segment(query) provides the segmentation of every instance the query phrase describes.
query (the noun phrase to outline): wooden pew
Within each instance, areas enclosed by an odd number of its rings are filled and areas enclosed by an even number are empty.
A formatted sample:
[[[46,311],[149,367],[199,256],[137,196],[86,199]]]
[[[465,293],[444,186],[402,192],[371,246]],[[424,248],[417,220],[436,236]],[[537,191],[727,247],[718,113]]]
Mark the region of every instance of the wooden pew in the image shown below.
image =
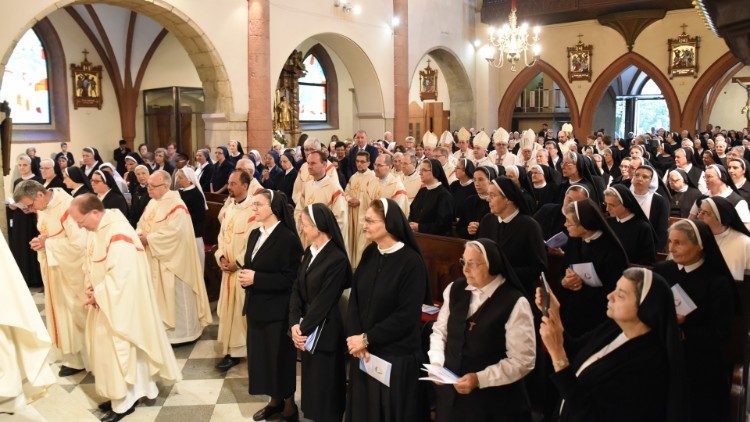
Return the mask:
[[[747,391],[746,387],[749,373],[750,355],[750,279],[746,276],[744,281],[735,283],[739,308],[737,314],[732,321],[730,329],[730,340],[725,355],[732,367],[732,373],[730,397],[731,402],[730,409],[730,421],[745,421],[745,416],[747,405]]]
[[[415,233],[415,236],[423,255],[427,269],[430,283],[431,294],[434,302],[442,303],[442,294],[447,285],[463,275],[462,269],[459,260],[462,256],[464,248],[465,240],[458,238],[453,238],[419,233]]]

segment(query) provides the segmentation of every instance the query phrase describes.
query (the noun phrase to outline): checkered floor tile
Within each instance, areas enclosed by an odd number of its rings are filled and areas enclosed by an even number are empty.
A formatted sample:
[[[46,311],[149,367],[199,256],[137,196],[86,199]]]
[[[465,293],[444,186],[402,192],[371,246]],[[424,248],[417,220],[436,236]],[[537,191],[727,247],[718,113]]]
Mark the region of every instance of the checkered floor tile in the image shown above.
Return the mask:
[[[266,405],[269,399],[265,396],[252,396],[248,394],[248,381],[247,364],[245,360],[225,373],[220,372],[214,368],[222,356],[216,340],[218,319],[214,311],[214,324],[206,327],[200,339],[194,343],[173,348],[183,375],[183,381],[173,386],[159,386],[160,394],[155,400],[143,400],[133,413],[125,418],[125,422],[202,422],[251,420],[253,414]],[[96,393],[93,374],[81,372],[71,376],[58,378],[58,384],[49,389],[47,396],[36,401],[22,411],[12,415],[0,414],[0,422],[45,421],[96,421],[103,415],[96,406],[105,400]],[[32,294],[44,320],[44,297],[40,289],[32,289]],[[299,406],[300,390],[298,375],[296,401]],[[54,365],[53,372],[58,373],[59,365]]]

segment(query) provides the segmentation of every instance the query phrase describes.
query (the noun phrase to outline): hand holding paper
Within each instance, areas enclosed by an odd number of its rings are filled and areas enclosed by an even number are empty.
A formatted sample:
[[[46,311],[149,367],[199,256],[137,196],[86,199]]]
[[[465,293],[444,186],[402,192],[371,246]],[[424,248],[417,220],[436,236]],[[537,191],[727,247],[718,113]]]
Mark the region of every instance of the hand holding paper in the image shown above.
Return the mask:
[[[592,262],[585,263],[572,264],[571,268],[581,279],[583,283],[590,287],[602,287],[603,285],[600,279],[597,274]]]

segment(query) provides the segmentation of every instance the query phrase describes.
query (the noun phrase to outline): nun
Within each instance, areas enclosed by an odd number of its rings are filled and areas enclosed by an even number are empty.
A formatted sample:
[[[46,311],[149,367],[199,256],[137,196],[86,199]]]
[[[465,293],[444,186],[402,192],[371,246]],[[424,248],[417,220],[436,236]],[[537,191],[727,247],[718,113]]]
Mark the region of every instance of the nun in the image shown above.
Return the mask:
[[[364,234],[371,243],[365,250],[353,278],[346,323],[348,352],[354,358],[349,365],[350,390],[347,403],[346,422],[377,421],[408,422],[422,420],[416,395],[421,357],[421,304],[432,302],[428,286],[427,271],[414,235],[403,213],[396,202],[390,199],[381,198],[372,202],[366,212]],[[391,363],[390,386],[386,386],[360,369],[360,359],[369,360],[372,355]]]
[[[519,187],[523,198],[530,215],[534,213],[536,209],[534,198],[531,193],[533,189],[526,170],[523,166],[518,165],[504,166],[504,175],[511,179],[514,184]]]
[[[671,259],[656,264],[653,271],[664,277],[672,286],[679,285],[697,307],[686,315],[677,314],[686,364],[687,383],[692,421],[726,420],[729,408],[731,366],[725,358],[723,351],[729,339],[730,323],[735,311],[734,280],[710,229],[704,222],[684,219],[672,225],[669,231],[669,250]]]
[[[91,184],[93,193],[95,193],[106,209],[117,209],[121,211],[124,216],[128,216],[128,205],[126,200],[122,194],[115,180],[112,175],[102,170],[94,170],[91,175]]]
[[[697,187],[702,193],[706,194],[707,192],[706,182],[704,179],[704,173],[702,169],[693,163],[693,157],[694,153],[692,148],[679,148],[674,151],[675,161],[675,168],[682,170],[686,173],[693,186]]]
[[[456,166],[456,180],[447,188],[453,198],[453,208],[455,211],[455,216],[458,221],[456,231],[459,237],[463,237],[466,233],[466,201],[471,197],[477,195],[476,186],[474,180],[474,173],[476,169],[473,162],[466,158],[457,159]]]
[[[534,367],[536,352],[536,336],[531,308],[524,288],[516,276],[509,261],[493,240],[482,238],[466,243],[461,261],[464,275],[447,286],[443,293],[443,305],[433,326],[428,354],[431,364],[444,367],[461,377],[455,385],[437,385],[437,421],[530,421],[530,404],[523,380]]]
[[[665,250],[667,243],[667,233],[670,211],[670,205],[668,199],[656,192],[659,186],[658,173],[651,167],[644,165],[640,165],[635,171],[632,176],[632,181],[630,189],[638,204],[648,219],[656,234],[656,252]]]
[[[82,162],[81,169],[84,173],[89,179],[92,177],[94,171],[98,169],[103,162],[103,161],[97,149],[92,147],[84,147],[82,151]]]
[[[136,184],[131,192],[131,203],[129,209],[128,219],[132,226],[135,228],[151,198],[148,189],[148,179],[150,175],[150,169],[145,165],[142,164],[137,166],[132,173],[133,173],[136,178]]]
[[[228,160],[229,153],[227,148],[224,146],[220,146],[215,149],[215,156],[216,160],[210,182],[210,192],[215,193],[225,193],[227,190],[228,179],[234,168],[234,164]]]
[[[748,183],[748,179],[750,179],[750,169],[747,161],[743,158],[728,158],[727,163],[727,170],[736,188],[737,193],[744,199],[747,201],[750,199],[750,183]]]
[[[561,183],[560,192],[566,192],[568,187],[574,184],[583,185],[589,193],[589,198],[599,205],[602,201],[602,191],[598,182],[594,180],[587,163],[587,158],[575,152],[568,152],[564,154],[561,167],[563,176],[566,180]],[[562,202],[563,198],[558,195],[558,202]]]
[[[667,173],[670,195],[670,215],[675,217],[688,218],[690,215],[690,211],[698,198],[702,195],[696,184],[695,186],[692,180],[684,170],[678,169],[673,169]]]
[[[178,189],[178,193],[188,209],[194,231],[194,235],[202,270],[205,271],[205,249],[203,239],[204,229],[208,206],[198,178],[194,170],[190,166],[185,166],[175,171],[175,184]]]
[[[71,196],[75,197],[92,192],[89,178],[84,173],[79,167],[72,166],[63,170],[63,182],[70,191]]]
[[[562,318],[567,330],[574,336],[581,335],[594,328],[606,319],[607,294],[613,290],[621,274],[628,266],[627,255],[617,237],[607,223],[598,205],[589,199],[570,203],[566,209],[566,227],[570,237],[564,248],[566,267],[560,283],[564,294],[561,299],[564,306]],[[585,283],[581,274],[590,276]],[[594,272],[589,272],[592,267]]]
[[[477,235],[478,238],[487,238],[495,241],[500,249],[513,264],[513,269],[524,287],[525,292],[531,294],[541,272],[545,271],[547,264],[547,254],[541,227],[529,214],[529,210],[519,187],[507,177],[501,176],[491,182],[488,194],[488,200],[491,212],[482,218]]]
[[[539,224],[542,229],[543,239],[549,239],[557,234],[563,232],[567,237],[567,230],[565,227],[565,211],[571,202],[582,200],[589,198],[589,191],[585,186],[574,184],[569,187],[564,194],[562,203],[556,202],[544,205],[535,213],[533,217]]]
[[[458,221],[456,227],[456,231],[458,236],[465,239],[474,239],[478,230],[480,222],[484,216],[490,213],[489,203],[487,202],[490,185],[492,180],[496,178],[496,174],[495,169],[487,166],[480,166],[475,169],[474,174],[474,186],[477,194],[471,196],[461,203],[457,209]]]
[[[293,284],[297,276],[303,251],[290,206],[285,195],[278,191],[264,190],[252,197],[256,220],[262,224],[250,233],[243,267],[238,276],[238,281],[246,291],[243,313],[247,319],[247,336],[249,391],[250,395],[266,395],[271,397],[269,404],[253,415],[253,419],[258,421],[281,415],[284,421],[297,421],[299,413],[294,401],[296,386],[296,355],[293,343],[288,334],[290,298]]]
[[[345,344],[342,314],[338,305],[344,289],[350,287],[352,272],[343,238],[334,215],[325,204],[315,203],[303,209],[300,220],[301,229],[311,245],[305,250],[292,291],[289,310],[289,322],[293,341],[302,358],[301,369],[301,383],[302,391],[301,408],[306,418],[318,421],[341,421],[345,406]]]
[[[630,190],[622,185],[615,185],[606,189],[604,193],[605,204],[609,215],[607,222],[614,232],[627,253],[628,261],[632,264],[651,266],[656,262],[656,234],[648,219]]]
[[[567,325],[561,317],[561,305],[550,291],[549,316],[542,317],[539,333],[555,369],[551,377],[562,399],[558,420],[562,422],[577,421],[658,421],[681,422],[686,420],[685,366],[681,348],[672,292],[662,276],[644,268],[630,268],[623,271],[612,291],[608,294],[605,320],[583,336],[576,338],[571,337]],[[542,291],[537,288],[536,305],[542,310]],[[697,420],[717,420],[710,418]]]
[[[30,249],[30,241],[40,235],[37,225],[37,216],[35,212],[30,212],[18,203],[8,204],[8,244],[29,287],[42,287],[43,283],[36,251]],[[20,182],[28,180],[33,180],[43,184],[43,179],[32,172],[32,158],[25,154],[20,154],[17,159],[17,169],[19,177],[14,180],[13,185],[14,191]]]
[[[417,193],[410,206],[409,219],[409,226],[416,232],[445,236],[451,236],[454,215],[453,200],[448,189],[448,183],[441,164],[438,160],[428,159],[420,162],[420,175],[423,186]]]
[[[533,198],[534,205],[534,209],[538,210],[544,205],[555,202],[555,200],[558,196],[558,187],[554,182],[552,174],[552,169],[548,166],[537,165],[532,166],[528,173],[529,182],[531,186],[531,194]]]
[[[114,178],[117,185],[119,189],[123,196],[128,200],[130,199],[130,193],[128,188],[128,184],[125,180],[116,169],[115,166],[108,162],[106,162],[100,165],[99,169],[110,174]]]
[[[709,196],[719,196],[728,200],[735,208],[742,222],[746,225],[750,225],[750,212],[747,201],[737,192],[733,181],[726,169],[722,165],[715,164],[707,167],[704,173],[705,181],[708,190]],[[691,208],[690,217],[695,218],[700,210],[696,204]]]
[[[698,214],[698,218],[709,226],[713,234],[725,261],[735,281],[742,282],[747,274],[750,274],[750,232],[740,219],[735,209],[726,199],[719,197],[709,197],[697,200],[701,211]]]

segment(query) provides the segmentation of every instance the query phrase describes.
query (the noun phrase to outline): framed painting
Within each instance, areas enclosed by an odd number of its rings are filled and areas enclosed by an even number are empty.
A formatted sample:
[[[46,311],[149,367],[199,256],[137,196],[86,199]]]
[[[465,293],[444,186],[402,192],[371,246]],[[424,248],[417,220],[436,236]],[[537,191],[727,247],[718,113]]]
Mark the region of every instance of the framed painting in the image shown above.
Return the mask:
[[[593,45],[584,45],[579,38],[579,41],[575,46],[567,48],[568,62],[568,78],[569,82],[580,81],[586,81],[591,82],[592,76],[592,59]]]
[[[80,65],[75,64],[71,64],[71,71],[73,86],[73,101],[74,109],[81,107],[94,107],[101,109],[103,103],[102,92],[102,66],[93,66],[86,58],[88,52],[84,49],[84,59]]]
[[[437,84],[438,70],[430,67],[431,60],[427,59],[427,66],[419,72],[420,78],[420,100],[437,100],[438,96]]]
[[[668,39],[669,64],[667,73],[671,79],[677,76],[691,76],[697,79],[699,68],[698,55],[700,44],[700,37],[691,37],[684,32],[684,25],[683,28],[683,33],[675,39]]]

